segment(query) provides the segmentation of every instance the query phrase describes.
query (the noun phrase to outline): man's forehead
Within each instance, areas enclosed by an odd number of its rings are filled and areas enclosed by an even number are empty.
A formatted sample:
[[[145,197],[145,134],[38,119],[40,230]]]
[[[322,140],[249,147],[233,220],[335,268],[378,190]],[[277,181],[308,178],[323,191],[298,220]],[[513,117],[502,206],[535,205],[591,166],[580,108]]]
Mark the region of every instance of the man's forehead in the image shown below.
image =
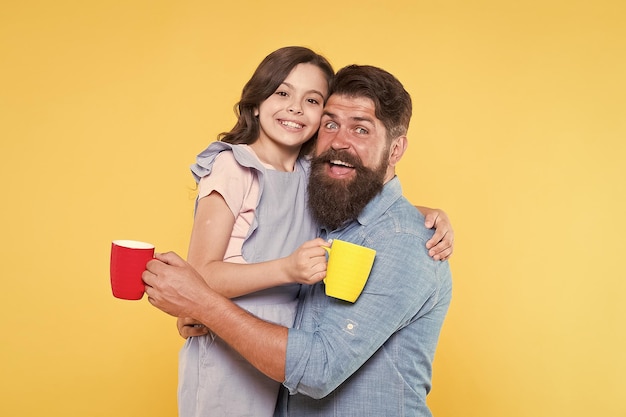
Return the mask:
[[[359,119],[370,120],[373,124],[377,119],[375,115],[375,105],[373,101],[366,97],[359,97],[335,94],[334,94],[329,97],[324,108],[324,114],[334,117],[340,117],[352,119]]]

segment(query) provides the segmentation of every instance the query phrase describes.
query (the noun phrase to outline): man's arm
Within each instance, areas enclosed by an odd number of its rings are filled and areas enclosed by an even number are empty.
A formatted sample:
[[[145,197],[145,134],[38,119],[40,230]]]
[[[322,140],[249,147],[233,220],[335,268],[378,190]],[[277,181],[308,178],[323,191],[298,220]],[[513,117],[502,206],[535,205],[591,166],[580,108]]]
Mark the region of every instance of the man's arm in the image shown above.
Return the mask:
[[[281,383],[285,379],[285,362],[288,332],[287,328],[260,320],[210,288],[194,268],[173,252],[155,255],[156,259],[149,262],[143,276],[149,303],[174,317],[192,317],[202,323],[232,347],[254,366],[269,377]]]

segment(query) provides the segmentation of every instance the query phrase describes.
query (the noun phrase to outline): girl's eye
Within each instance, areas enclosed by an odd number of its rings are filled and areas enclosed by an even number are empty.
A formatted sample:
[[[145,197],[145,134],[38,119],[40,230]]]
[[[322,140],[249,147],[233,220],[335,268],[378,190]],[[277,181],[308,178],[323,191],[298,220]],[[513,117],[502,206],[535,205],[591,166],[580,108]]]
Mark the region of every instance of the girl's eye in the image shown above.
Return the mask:
[[[307,101],[312,104],[315,104],[316,105],[321,103],[316,99],[310,98],[312,99],[308,99]]]
[[[277,91],[276,94],[280,96],[284,96],[283,97],[287,96],[287,93],[283,91]]]

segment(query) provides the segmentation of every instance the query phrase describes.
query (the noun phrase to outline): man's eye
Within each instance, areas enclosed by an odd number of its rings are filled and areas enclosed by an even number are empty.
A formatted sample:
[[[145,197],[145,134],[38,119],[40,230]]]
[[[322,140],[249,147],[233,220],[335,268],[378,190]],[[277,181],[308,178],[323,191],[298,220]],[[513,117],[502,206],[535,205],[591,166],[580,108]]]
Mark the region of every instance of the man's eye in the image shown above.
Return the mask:
[[[324,124],[324,127],[328,129],[336,129],[337,126],[335,122],[329,121]]]
[[[367,134],[369,133],[367,129],[361,127],[357,127],[355,130],[356,133],[359,134]]]

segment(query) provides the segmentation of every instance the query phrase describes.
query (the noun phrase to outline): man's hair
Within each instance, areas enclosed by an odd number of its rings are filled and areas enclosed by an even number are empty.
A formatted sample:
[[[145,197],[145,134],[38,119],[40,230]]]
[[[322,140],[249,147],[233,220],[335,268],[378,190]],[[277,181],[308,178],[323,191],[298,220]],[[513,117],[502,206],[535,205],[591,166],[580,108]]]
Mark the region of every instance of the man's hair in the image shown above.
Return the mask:
[[[387,132],[387,139],[390,140],[407,133],[412,112],[412,102],[410,96],[398,79],[386,71],[376,67],[371,66],[349,65],[338,71],[332,81],[329,96],[333,94],[356,98],[368,98],[372,100],[375,106],[375,115],[383,124]]]
[[[228,143],[239,144],[251,144],[257,140],[260,132],[260,126],[259,119],[253,114],[262,102],[272,95],[297,65],[306,63],[314,65],[321,70],[329,84],[334,75],[333,68],[326,58],[305,47],[295,46],[287,46],[279,49],[269,54],[259,65],[250,79],[243,88],[240,100],[234,108],[238,118],[236,124],[230,132],[224,132],[219,135],[220,140]],[[310,140],[302,147],[301,154],[308,153],[314,141]],[[317,134],[312,138],[316,138]]]

